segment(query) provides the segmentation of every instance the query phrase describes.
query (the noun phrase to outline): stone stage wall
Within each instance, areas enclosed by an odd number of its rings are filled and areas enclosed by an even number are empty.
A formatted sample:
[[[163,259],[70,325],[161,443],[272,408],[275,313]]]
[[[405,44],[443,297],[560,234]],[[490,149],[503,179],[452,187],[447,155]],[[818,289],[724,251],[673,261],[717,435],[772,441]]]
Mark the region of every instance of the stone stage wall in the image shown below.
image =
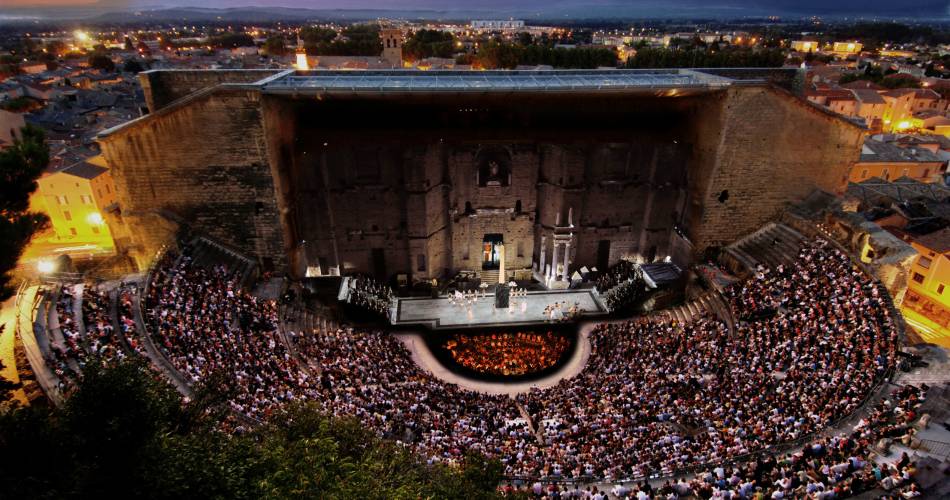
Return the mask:
[[[539,263],[543,241],[548,265],[551,259],[553,232],[572,232],[571,269],[611,264],[624,257],[674,257],[681,265],[710,246],[723,245],[775,218],[785,206],[817,188],[841,193],[851,164],[858,156],[864,129],[825,112],[782,89],[764,85],[741,85],[691,96],[586,96],[567,94],[516,99],[493,95],[388,100],[385,96],[324,99],[270,95],[250,85],[213,85],[258,80],[267,74],[207,75],[197,72],[155,72],[143,78],[152,114],[101,134],[100,142],[117,184],[121,215],[134,234],[130,252],[143,263],[183,225],[205,232],[258,258],[265,267],[301,276],[310,268],[362,271],[386,277],[399,273],[422,279],[481,268],[481,247],[485,234],[502,233],[508,254],[508,269],[527,268]],[[206,90],[180,98],[199,86]]]

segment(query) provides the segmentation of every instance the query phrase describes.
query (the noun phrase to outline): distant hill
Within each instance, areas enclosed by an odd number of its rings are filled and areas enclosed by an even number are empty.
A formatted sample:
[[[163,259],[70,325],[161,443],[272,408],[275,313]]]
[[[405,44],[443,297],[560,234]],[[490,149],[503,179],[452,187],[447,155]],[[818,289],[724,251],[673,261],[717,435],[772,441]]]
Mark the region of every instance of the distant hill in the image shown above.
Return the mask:
[[[945,0],[722,0],[715,2],[699,0],[510,0],[398,0],[243,0],[260,6],[228,7],[235,3],[228,0],[208,0],[200,2],[207,7],[190,7],[195,3],[190,0],[159,0],[151,6],[139,6],[134,10],[115,1],[104,0],[95,6],[44,8],[0,9],[0,22],[17,18],[60,19],[81,19],[85,21],[120,23],[142,21],[186,20],[195,21],[222,19],[238,21],[295,21],[311,19],[338,21],[352,21],[388,18],[445,20],[465,20],[477,18],[517,18],[534,21],[609,19],[728,19],[771,16],[799,17],[813,15],[871,19],[914,18],[938,21],[950,19],[950,8]],[[314,8],[287,7],[282,4],[309,5]]]

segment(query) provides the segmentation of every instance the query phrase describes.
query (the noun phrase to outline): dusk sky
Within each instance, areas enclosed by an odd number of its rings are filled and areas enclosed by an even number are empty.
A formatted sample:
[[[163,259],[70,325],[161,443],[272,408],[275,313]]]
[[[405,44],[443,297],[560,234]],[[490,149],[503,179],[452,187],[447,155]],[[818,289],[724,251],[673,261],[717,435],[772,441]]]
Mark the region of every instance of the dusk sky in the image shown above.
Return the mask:
[[[89,7],[97,6],[107,10],[163,8],[172,6],[221,8],[245,6],[275,6],[320,9],[363,9],[461,11],[466,12],[529,13],[537,15],[559,15],[572,13],[599,12],[611,15],[684,15],[710,13],[743,15],[784,14],[812,14],[866,16],[899,15],[946,17],[950,14],[950,3],[946,0],[723,0],[713,1],[691,0],[420,0],[207,0],[200,2],[189,0],[2,0],[3,7],[39,7],[62,6]]]

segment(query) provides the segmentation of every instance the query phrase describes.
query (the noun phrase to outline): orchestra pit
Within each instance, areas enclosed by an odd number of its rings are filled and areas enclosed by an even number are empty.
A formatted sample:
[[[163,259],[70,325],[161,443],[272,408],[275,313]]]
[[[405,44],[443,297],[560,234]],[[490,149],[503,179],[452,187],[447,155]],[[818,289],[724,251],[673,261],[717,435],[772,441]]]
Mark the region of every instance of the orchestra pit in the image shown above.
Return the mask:
[[[144,272],[102,284],[88,277],[49,283],[37,295],[29,359],[48,398],[57,405],[73,391],[86,364],[140,358],[187,397],[214,373],[233,386],[225,429],[249,429],[295,401],[315,401],[328,415],[347,416],[432,463],[458,465],[473,451],[500,462],[505,475],[498,492],[537,498],[912,498],[927,485],[918,473],[947,413],[949,388],[909,376],[928,362],[909,346],[902,318],[875,272],[811,221],[793,217],[781,208],[815,190],[838,191],[843,150],[860,147],[860,131],[803,103],[774,76],[674,70],[659,72],[548,72],[560,77],[543,82],[531,72],[477,75],[367,74],[147,72],[141,76],[152,113],[99,137],[114,172],[130,255]],[[824,136],[811,151],[796,152],[793,137],[758,135],[763,106]],[[193,174],[204,181],[201,194],[164,173],[145,186],[143,171],[160,168]],[[163,144],[150,130],[174,125],[183,144]],[[518,108],[526,87],[538,93],[532,112]],[[238,146],[231,127],[240,120],[251,145]],[[752,162],[743,147],[771,155],[770,161]]]

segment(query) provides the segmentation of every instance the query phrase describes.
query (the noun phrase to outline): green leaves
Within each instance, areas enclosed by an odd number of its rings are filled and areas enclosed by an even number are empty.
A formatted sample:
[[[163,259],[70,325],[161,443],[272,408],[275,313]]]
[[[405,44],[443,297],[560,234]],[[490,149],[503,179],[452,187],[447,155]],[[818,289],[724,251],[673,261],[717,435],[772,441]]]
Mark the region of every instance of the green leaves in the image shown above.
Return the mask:
[[[15,268],[23,250],[34,234],[46,228],[49,221],[44,214],[28,212],[30,195],[38,188],[37,180],[49,164],[49,151],[43,130],[29,124],[20,130],[20,138],[15,139],[12,146],[0,152],[0,301],[9,298],[14,293],[9,272]]]
[[[204,384],[193,402],[183,404],[177,392],[142,362],[124,361],[112,367],[91,366],[84,371],[80,386],[61,409],[27,408],[0,415],[0,488],[12,498],[114,497],[171,498],[253,498],[390,499],[497,498],[496,488],[501,478],[501,463],[473,455],[465,458],[465,467],[428,466],[408,448],[380,439],[355,418],[338,418],[326,415],[316,402],[291,405],[264,424],[244,434],[232,435],[204,423],[197,415],[216,415],[222,400],[213,394],[220,381]]]
[[[301,29],[300,36],[304,42],[307,53],[313,55],[367,56],[378,56],[383,49],[378,26],[374,25],[355,25],[344,30],[342,36],[338,36],[337,32],[330,29],[315,27],[309,27]]]

